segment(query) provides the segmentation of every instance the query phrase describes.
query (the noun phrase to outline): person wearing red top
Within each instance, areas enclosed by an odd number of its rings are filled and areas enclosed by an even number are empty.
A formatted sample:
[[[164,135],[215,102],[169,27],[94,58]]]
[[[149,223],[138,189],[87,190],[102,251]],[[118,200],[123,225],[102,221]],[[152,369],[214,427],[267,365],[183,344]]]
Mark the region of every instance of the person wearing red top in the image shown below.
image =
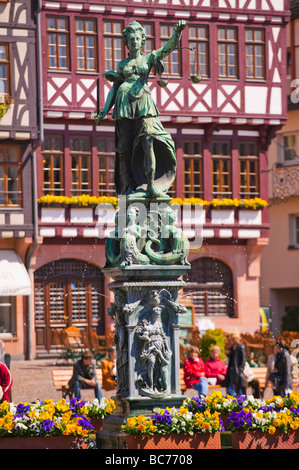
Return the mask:
[[[5,401],[9,402],[9,391],[12,386],[13,381],[12,376],[8,368],[5,364],[0,362],[0,403],[4,402]]]
[[[208,383],[212,385],[220,384],[224,380],[227,371],[227,367],[224,361],[219,359],[221,352],[220,346],[215,345],[210,348],[210,358],[205,363],[205,375],[208,379]]]
[[[196,390],[199,395],[208,395],[208,384],[207,379],[205,376],[205,365],[203,360],[199,356],[199,352],[196,347],[192,347],[190,351],[188,359],[186,359],[183,366],[184,372],[184,380],[187,388],[192,388]]]

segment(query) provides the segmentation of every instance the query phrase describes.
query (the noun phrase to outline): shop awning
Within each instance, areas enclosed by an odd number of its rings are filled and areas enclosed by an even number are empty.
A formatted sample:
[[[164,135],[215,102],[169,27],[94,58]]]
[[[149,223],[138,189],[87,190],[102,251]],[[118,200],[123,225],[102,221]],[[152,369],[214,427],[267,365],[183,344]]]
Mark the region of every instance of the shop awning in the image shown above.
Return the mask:
[[[29,276],[27,271],[24,265],[19,257],[14,250],[0,250],[0,296],[6,296],[29,295],[31,294],[31,284]]]

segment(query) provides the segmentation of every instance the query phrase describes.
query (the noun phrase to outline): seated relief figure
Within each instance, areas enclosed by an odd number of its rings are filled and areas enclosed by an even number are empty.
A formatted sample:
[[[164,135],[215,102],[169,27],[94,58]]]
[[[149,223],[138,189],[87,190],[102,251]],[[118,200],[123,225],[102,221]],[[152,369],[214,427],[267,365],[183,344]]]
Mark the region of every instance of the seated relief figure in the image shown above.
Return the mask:
[[[161,61],[176,49],[183,30],[188,23],[181,19],[174,27],[174,33],[164,47],[145,55],[142,51],[146,38],[145,30],[140,23],[133,21],[124,29],[122,38],[129,51],[128,57],[119,63],[116,71],[109,71],[104,74],[105,78],[113,83],[102,111],[94,116],[98,125],[113,107],[112,118],[116,120],[115,129],[116,155],[115,164],[115,182],[117,195],[128,195],[135,193],[144,196],[151,196],[155,197],[164,196],[171,186],[175,178],[176,170],[176,163],[175,146],[170,134],[166,132],[159,118],[159,112],[152,98],[148,83],[148,77],[153,66],[161,76],[164,69]]]

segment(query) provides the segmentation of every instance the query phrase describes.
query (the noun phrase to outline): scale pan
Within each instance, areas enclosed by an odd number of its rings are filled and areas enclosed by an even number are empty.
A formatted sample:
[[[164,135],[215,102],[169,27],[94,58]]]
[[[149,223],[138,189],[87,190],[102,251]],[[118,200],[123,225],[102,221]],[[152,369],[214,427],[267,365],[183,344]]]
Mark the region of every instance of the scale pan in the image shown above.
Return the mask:
[[[202,77],[201,75],[194,75],[190,76],[190,79],[192,83],[199,83],[201,81]]]
[[[157,82],[160,87],[166,87],[168,83],[168,80],[158,80],[158,82]]]

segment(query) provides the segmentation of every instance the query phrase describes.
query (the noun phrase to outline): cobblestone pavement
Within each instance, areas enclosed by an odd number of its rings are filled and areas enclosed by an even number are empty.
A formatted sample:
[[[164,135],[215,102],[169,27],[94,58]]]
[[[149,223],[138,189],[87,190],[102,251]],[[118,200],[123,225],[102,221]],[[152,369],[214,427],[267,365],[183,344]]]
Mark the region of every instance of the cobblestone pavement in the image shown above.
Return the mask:
[[[52,378],[51,370],[59,368],[55,365],[56,359],[45,359],[41,360],[37,359],[32,361],[11,361],[10,368],[13,377],[12,396],[12,400],[14,403],[23,402],[33,402],[37,400],[53,399],[55,401],[61,400],[62,395],[60,390],[60,392],[55,389]],[[92,390],[82,390],[82,399],[87,400],[91,400],[94,398],[94,394]],[[112,391],[103,391],[103,395],[105,398],[109,398],[116,392]]]
[[[60,392],[56,390],[53,384],[51,372],[52,369],[57,368],[55,359],[38,359],[31,361],[11,361],[10,369],[13,377],[12,400],[14,403],[23,402],[33,402],[37,400],[53,399],[55,401],[60,400],[62,396]],[[94,395],[92,390],[82,390],[82,399],[87,400],[92,400]],[[103,391],[103,397],[108,398],[115,396],[115,390],[109,391]],[[185,397],[192,397],[196,396],[196,392],[189,388],[185,393]],[[269,398],[272,394],[271,390],[267,390],[264,398]],[[226,390],[221,388],[220,390],[225,396]],[[250,394],[250,389],[248,391]]]

